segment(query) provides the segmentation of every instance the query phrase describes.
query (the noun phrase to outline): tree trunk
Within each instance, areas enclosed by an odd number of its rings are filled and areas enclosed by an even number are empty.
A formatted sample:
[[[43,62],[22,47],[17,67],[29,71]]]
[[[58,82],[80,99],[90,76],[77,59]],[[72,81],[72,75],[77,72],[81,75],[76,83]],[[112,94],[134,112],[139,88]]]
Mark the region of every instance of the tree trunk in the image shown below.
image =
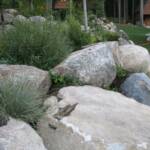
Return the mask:
[[[69,2],[69,6],[70,16],[72,16],[73,10],[73,1],[71,0]]]
[[[134,0],[132,0],[132,23],[134,23],[134,14],[135,4]]]
[[[144,23],[144,0],[140,0],[140,23],[143,27]]]
[[[32,12],[33,10],[33,0],[29,0],[29,7]]]
[[[124,23],[127,23],[128,19],[128,0],[124,0]]]
[[[2,25],[4,21],[3,8],[3,0],[1,0],[0,3],[0,18],[2,22]]]
[[[116,14],[116,2],[114,0],[114,8],[113,6],[114,12],[114,20],[115,22]]]
[[[87,9],[87,1],[85,0],[83,0],[83,4],[84,14],[84,21],[85,31],[88,31],[88,22]]]
[[[127,6],[126,0],[124,0],[124,23],[126,23],[126,18],[127,14],[126,9],[126,4]]]
[[[118,13],[119,23],[121,23],[121,0],[118,0]]]
[[[16,0],[12,0],[12,7],[15,8]]]

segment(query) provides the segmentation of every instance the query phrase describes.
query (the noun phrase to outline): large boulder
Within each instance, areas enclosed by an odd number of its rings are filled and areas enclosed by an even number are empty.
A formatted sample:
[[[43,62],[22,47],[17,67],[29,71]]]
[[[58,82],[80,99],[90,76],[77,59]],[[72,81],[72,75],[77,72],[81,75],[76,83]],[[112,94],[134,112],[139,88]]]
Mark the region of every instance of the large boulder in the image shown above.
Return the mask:
[[[148,68],[150,65],[150,56],[148,50],[140,46],[129,44],[127,45],[119,46],[119,49],[115,51],[114,50],[114,54],[117,58],[116,63],[117,61],[118,65],[122,66],[122,68],[130,72],[144,72],[146,73]]]
[[[13,20],[16,15],[17,15],[18,11],[14,9],[4,9],[3,14],[4,21],[3,24],[9,24],[13,23]],[[0,25],[2,22],[2,20],[0,16]],[[1,15],[1,14],[0,13],[0,15]]]
[[[67,87],[60,90],[58,95],[59,101],[59,111],[54,115],[49,114],[42,118],[38,126],[38,131],[42,137],[46,146],[48,150],[149,150],[150,148],[150,107],[141,104],[137,102],[133,99],[128,98],[124,96],[119,93],[105,90],[97,87],[87,86],[80,87]]]
[[[90,46],[82,50],[74,52],[63,62],[59,65],[54,68],[53,71],[56,74],[65,75],[74,77],[78,79],[83,83],[97,86],[102,87],[100,86],[104,87],[109,86],[115,78],[116,76],[116,66],[113,57],[111,49],[105,44],[104,43],[100,43],[92,46]]]
[[[124,81],[125,82],[121,85],[121,89],[122,93],[129,97],[131,97],[135,99],[139,102],[147,105],[150,105],[150,79],[146,74],[142,73],[136,73],[131,75]]]
[[[13,120],[15,119],[10,119],[10,120],[6,126],[0,127],[0,150],[48,150],[45,147],[41,138],[29,125],[21,121]]]
[[[4,18],[4,24],[11,24],[13,22],[14,16],[13,15],[8,13],[5,13],[3,14]]]
[[[119,55],[119,42],[115,41],[108,41],[110,42],[106,41],[108,42],[103,42],[105,45],[111,49],[115,63],[117,66],[119,63],[119,59],[118,61]]]
[[[24,81],[24,79],[28,81],[36,87],[44,94],[46,94],[47,93],[49,89],[51,84],[50,81],[49,73],[46,71],[44,71],[35,67],[23,65],[0,65],[0,79],[9,79],[10,77],[14,79],[14,80],[18,80],[23,79]]]

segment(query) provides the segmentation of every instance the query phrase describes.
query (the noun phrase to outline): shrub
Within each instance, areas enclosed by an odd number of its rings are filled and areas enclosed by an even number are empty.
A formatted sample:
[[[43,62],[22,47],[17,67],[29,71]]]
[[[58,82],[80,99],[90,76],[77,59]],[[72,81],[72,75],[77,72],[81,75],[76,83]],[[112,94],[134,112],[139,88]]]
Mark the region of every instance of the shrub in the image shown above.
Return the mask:
[[[72,50],[71,42],[70,41],[67,35],[64,31],[64,26],[60,23],[42,23],[22,22],[16,22],[14,26],[14,27],[16,27],[5,32],[0,37],[1,44],[0,42],[0,57],[9,60],[9,62],[13,63],[13,64],[17,63],[18,64],[26,64],[35,66],[44,69],[48,69],[55,66],[57,64],[61,62]]]
[[[82,31],[80,23],[73,17],[70,17],[68,20],[69,30],[68,28],[69,36],[70,38],[73,43],[75,50],[79,49],[83,46],[87,45],[91,43],[91,37],[90,33],[89,33]]]
[[[103,33],[103,40],[108,41],[117,41],[119,38],[119,34],[115,32],[105,31]]]
[[[33,87],[29,82],[25,81],[17,80],[17,81],[10,79],[8,80],[1,80],[0,83],[0,108],[3,108],[4,111],[3,112],[8,115],[14,118],[20,119],[32,124],[36,122],[41,116],[44,110],[42,104],[41,95],[40,95],[38,90]]]
[[[105,30],[101,25],[93,25],[92,24],[93,30],[94,28],[93,33],[96,39],[96,42],[103,41],[117,41],[119,38],[119,34],[117,32],[113,32]]]

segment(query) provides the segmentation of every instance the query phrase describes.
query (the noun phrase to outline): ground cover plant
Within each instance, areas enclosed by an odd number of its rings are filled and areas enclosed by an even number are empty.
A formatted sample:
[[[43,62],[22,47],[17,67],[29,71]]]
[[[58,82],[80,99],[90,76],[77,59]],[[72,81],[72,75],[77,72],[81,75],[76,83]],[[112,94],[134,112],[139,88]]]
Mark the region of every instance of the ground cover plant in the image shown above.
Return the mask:
[[[121,85],[124,81],[129,75],[129,72],[122,68],[123,67],[119,65],[119,67],[117,64],[116,69],[117,72],[116,77],[112,84],[107,88],[105,89],[116,91],[120,91],[120,87]]]

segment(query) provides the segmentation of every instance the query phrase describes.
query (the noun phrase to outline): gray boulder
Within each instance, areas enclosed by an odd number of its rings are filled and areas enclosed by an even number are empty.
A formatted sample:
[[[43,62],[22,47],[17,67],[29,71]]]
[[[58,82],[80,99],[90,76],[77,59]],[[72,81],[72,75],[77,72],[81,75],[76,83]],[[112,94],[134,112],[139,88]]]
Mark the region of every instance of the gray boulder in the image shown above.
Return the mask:
[[[111,49],[104,43],[101,43],[94,45],[73,53],[67,58],[61,64],[57,66],[53,69],[53,73],[63,75],[71,76],[77,78],[83,83],[97,86],[102,87],[106,87],[110,85],[112,83],[116,76],[116,66],[113,57]]]
[[[4,9],[4,13],[6,13],[10,14],[14,16],[18,14],[18,11],[15,9]]]
[[[13,15],[8,13],[4,13],[4,24],[11,24],[13,22],[14,16]]]
[[[10,77],[14,79],[15,80],[20,80],[24,79],[28,81],[36,87],[44,94],[46,94],[47,93],[49,89],[51,84],[50,81],[49,73],[46,71],[44,71],[35,67],[23,65],[0,65],[0,79],[4,79],[6,80],[10,78]]]
[[[146,74],[142,73],[137,73],[133,74],[125,80],[123,84],[121,86],[121,90],[123,94],[129,97],[131,97],[138,101],[138,102],[148,105],[150,105],[150,79]]]
[[[26,22],[27,20],[28,19],[24,16],[22,15],[18,15],[14,18],[13,22]]]
[[[130,72],[134,73],[138,72],[142,72],[147,73],[148,69],[150,65],[150,56],[148,50],[140,46],[136,45],[129,44],[127,45],[119,46],[119,49],[115,51],[114,52],[115,57],[116,55],[117,60],[117,62],[115,58],[115,60],[118,64],[120,66],[124,69]]]
[[[108,42],[103,42],[105,45],[111,49],[116,66],[117,65],[120,63],[118,57],[119,59],[119,42],[115,41],[110,41]]]
[[[4,20],[3,24],[9,24],[13,23],[13,20],[16,14],[18,13],[17,10],[13,9],[4,9],[3,14]],[[0,25],[2,23],[1,16],[0,18]],[[1,14],[0,13],[0,15],[1,15]]]
[[[67,87],[60,90],[58,94],[59,102],[58,101],[59,110],[54,116],[54,111],[48,115],[46,114],[40,121],[38,127],[38,131],[43,139],[46,146],[48,150],[149,150],[150,148],[150,107],[141,104],[137,102],[133,99],[128,98],[124,96],[119,93],[105,90],[97,87],[87,86],[82,86],[80,87]]]
[[[129,40],[127,40],[123,38],[119,38],[118,41],[120,46],[123,45],[133,44],[134,46],[134,42]]]
[[[10,119],[10,120],[6,126],[0,127],[0,150],[48,150],[45,147],[41,138],[29,125],[21,121],[16,120],[12,119]]]

